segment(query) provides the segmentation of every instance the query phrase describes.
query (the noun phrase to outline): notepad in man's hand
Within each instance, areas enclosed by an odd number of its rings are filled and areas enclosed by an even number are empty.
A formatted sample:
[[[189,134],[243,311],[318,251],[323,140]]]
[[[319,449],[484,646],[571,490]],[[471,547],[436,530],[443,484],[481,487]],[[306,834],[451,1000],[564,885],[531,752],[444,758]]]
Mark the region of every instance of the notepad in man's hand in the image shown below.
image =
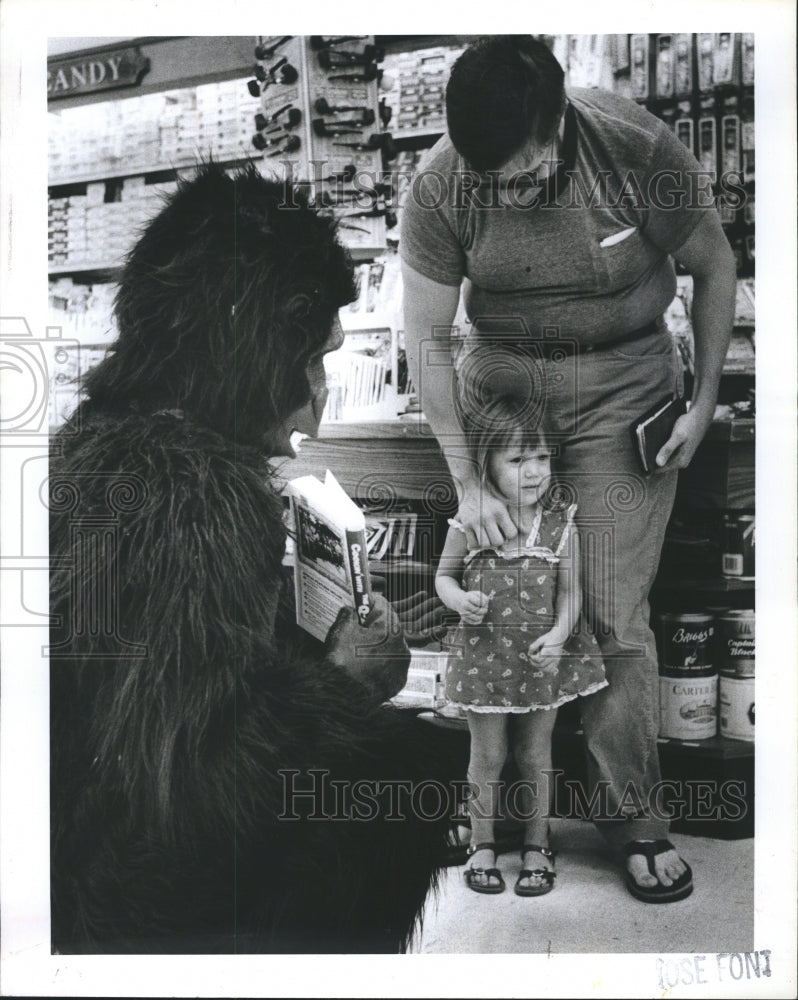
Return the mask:
[[[649,475],[656,467],[656,457],[662,447],[669,439],[678,418],[686,413],[687,407],[684,399],[669,396],[661,400],[632,424],[631,430],[634,449],[643,472]]]

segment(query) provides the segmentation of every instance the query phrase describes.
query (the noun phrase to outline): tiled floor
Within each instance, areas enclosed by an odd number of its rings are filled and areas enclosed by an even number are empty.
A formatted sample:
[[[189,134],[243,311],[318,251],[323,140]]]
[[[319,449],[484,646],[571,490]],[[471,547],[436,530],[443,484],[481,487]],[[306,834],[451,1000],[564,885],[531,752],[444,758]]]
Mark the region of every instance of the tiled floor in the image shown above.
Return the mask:
[[[508,887],[502,895],[478,895],[466,887],[460,866],[447,869],[437,900],[429,901],[420,938],[413,950],[417,953],[596,953],[741,952],[754,947],[754,840],[718,840],[673,834],[670,839],[693,869],[695,890],[688,899],[665,905],[651,905],[636,900],[626,891],[622,873],[593,825],[577,820],[557,820],[552,823],[552,846],[559,852],[556,863],[558,875],[553,892],[543,897],[521,898],[511,890],[521,861],[517,854],[502,854],[497,861]]]

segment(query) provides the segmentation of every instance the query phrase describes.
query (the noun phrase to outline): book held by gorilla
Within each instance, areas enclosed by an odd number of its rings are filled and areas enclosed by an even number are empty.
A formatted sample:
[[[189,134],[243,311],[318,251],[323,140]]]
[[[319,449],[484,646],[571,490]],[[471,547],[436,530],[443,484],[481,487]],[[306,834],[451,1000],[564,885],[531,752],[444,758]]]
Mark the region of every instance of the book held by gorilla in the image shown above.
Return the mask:
[[[294,540],[294,578],[297,624],[323,642],[342,606],[354,606],[361,624],[365,624],[372,606],[372,592],[369,573],[364,514],[343,489],[328,469],[323,483],[312,474],[297,478],[287,483]]]

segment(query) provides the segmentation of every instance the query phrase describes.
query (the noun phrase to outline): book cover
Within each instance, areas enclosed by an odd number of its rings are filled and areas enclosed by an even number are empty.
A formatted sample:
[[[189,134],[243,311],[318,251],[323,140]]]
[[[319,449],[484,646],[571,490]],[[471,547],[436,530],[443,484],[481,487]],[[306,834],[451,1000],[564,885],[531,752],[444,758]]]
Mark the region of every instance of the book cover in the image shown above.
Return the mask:
[[[354,606],[361,624],[365,624],[372,607],[372,591],[369,573],[364,513],[348,496],[328,469],[323,483],[312,474],[292,480],[287,485],[294,536],[294,577],[297,624],[323,642],[342,606]]]
[[[654,469],[657,454],[669,438],[677,419],[686,412],[686,401],[682,398],[665,397],[634,422],[631,429],[633,443],[642,471],[649,475]]]

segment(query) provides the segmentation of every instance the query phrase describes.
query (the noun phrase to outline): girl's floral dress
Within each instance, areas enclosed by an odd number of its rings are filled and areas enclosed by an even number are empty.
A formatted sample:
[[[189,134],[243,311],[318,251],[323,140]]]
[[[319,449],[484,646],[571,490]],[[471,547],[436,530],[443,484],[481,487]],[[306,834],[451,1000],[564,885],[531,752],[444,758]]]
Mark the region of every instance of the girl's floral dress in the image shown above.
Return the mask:
[[[580,695],[589,695],[607,685],[603,661],[595,637],[588,632],[582,618],[567,641],[558,666],[537,668],[528,659],[529,644],[555,625],[558,562],[573,527],[576,504],[566,509],[547,509],[539,505],[534,525],[521,551],[508,556],[492,548],[471,551],[467,556],[462,585],[465,591],[479,590],[492,596],[485,617],[479,625],[460,623],[452,637],[445,682],[446,699],[460,709],[487,712],[523,712],[540,708],[554,708]]]

